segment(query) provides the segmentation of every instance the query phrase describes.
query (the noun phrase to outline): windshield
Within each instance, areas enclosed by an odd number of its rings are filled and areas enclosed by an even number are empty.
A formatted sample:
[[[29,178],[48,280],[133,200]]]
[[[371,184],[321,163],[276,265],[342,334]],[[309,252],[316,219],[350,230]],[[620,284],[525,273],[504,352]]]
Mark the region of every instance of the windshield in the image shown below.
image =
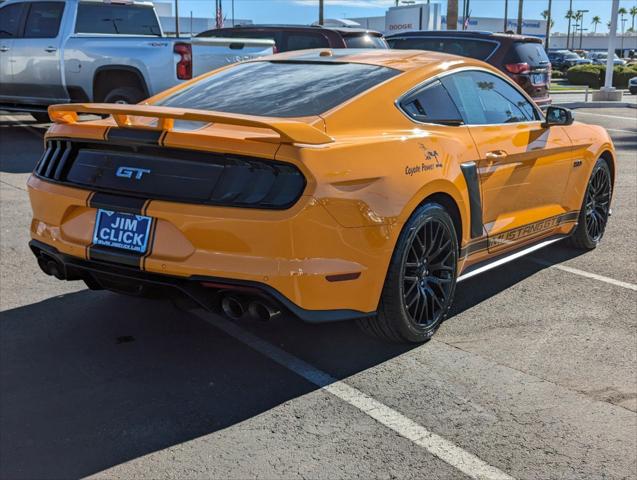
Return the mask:
[[[295,117],[319,115],[386,80],[398,75],[400,71],[390,68],[375,65],[329,62],[260,61],[240,64],[203,79],[156,103],[162,106],[198,109],[260,116]]]

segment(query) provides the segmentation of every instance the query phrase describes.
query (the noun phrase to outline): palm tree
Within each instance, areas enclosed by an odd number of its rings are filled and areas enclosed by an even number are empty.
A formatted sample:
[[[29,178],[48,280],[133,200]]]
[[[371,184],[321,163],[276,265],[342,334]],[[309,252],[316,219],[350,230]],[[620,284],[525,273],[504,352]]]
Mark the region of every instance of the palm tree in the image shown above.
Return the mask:
[[[630,8],[629,14],[630,14],[632,18],[631,25],[631,29],[634,33],[635,29],[635,18],[637,15],[637,5]]]
[[[549,12],[548,10],[544,10],[545,11],[541,12],[541,15],[543,19],[547,20],[548,16],[549,16]],[[550,28],[553,28],[555,23],[553,19],[551,19],[550,24]]]
[[[565,17],[568,21],[567,39],[566,43],[566,47],[568,50],[570,41],[571,25],[571,21],[574,17],[574,13],[572,9],[569,9],[566,13]]]
[[[597,26],[601,23],[601,19],[599,15],[598,17],[597,15],[593,17],[591,23],[593,24],[594,28],[594,33],[596,33]]]

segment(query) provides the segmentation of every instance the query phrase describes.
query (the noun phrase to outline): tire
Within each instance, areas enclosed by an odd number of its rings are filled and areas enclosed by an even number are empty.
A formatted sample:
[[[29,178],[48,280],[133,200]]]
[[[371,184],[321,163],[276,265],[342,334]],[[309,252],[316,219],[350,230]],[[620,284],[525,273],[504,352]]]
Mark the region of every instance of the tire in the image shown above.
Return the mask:
[[[133,87],[120,87],[112,90],[106,95],[104,99],[104,103],[134,104],[138,103],[145,99],[145,95],[140,89]]]
[[[47,112],[30,112],[30,115],[39,123],[50,123],[50,118]]]
[[[572,246],[578,249],[591,250],[597,247],[604,234],[610,212],[610,202],[612,194],[612,183],[610,169],[605,159],[599,158],[596,163],[591,174],[581,207],[577,226],[570,239]]]
[[[441,205],[434,203],[428,203],[418,208],[412,215],[401,232],[388,269],[376,316],[359,320],[358,324],[364,332],[381,339],[394,342],[424,343],[429,340],[446,317],[453,301],[457,276],[458,242],[452,219]]]

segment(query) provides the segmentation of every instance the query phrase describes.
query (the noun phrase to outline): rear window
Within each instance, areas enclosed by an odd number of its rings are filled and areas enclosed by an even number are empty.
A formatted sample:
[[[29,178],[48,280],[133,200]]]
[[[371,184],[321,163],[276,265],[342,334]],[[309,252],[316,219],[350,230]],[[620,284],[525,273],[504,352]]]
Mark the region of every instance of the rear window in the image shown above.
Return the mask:
[[[541,43],[519,42],[514,42],[507,56],[506,64],[513,63],[526,63],[533,67],[546,65],[546,64],[550,63],[547,55]]]
[[[397,75],[400,71],[385,67],[364,64],[325,62],[270,62],[262,61],[240,64],[201,80],[156,103],[161,106],[198,109],[261,116],[290,117],[319,115],[384,81]]]
[[[279,50],[284,51],[288,51],[308,49],[329,47],[329,42],[327,38],[320,33],[309,32],[307,33],[303,32],[295,33],[297,32],[284,35],[286,38],[286,45]]]
[[[363,48],[386,49],[387,45],[385,41],[382,37],[364,33],[366,34],[354,35],[348,35],[344,37],[344,40],[347,48]]]
[[[80,3],[78,8],[75,33],[113,34],[132,35],[147,35],[160,36],[161,32],[156,15],[152,7],[148,7],[129,5],[100,4],[88,3]]]
[[[414,37],[400,37],[396,38],[387,38],[390,48],[403,49],[412,49],[434,51],[469,57],[481,60],[485,60],[494,52],[498,45],[496,42],[489,42],[476,39],[440,38]]]

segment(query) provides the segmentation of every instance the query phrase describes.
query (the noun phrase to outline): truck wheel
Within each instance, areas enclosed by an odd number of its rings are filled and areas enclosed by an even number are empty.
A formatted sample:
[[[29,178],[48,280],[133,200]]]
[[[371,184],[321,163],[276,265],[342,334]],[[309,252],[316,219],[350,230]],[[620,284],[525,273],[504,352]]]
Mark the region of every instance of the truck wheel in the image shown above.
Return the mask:
[[[49,116],[47,112],[30,112],[30,115],[39,123],[48,123],[51,121]]]
[[[359,320],[359,325],[363,331],[381,339],[397,342],[421,343],[430,339],[447,315],[452,303],[456,285],[458,246],[456,232],[451,218],[442,206],[436,203],[428,203],[418,208],[412,215],[402,231],[390,263],[376,316]]]
[[[136,104],[142,101],[145,97],[144,93],[140,90],[134,87],[120,87],[112,90],[106,95],[104,99],[104,103],[131,104]]]
[[[610,203],[612,190],[610,169],[604,158],[599,158],[596,163],[591,174],[583,202],[578,219],[578,224],[570,239],[572,244],[575,248],[589,250],[596,248],[604,234],[610,211]]]

